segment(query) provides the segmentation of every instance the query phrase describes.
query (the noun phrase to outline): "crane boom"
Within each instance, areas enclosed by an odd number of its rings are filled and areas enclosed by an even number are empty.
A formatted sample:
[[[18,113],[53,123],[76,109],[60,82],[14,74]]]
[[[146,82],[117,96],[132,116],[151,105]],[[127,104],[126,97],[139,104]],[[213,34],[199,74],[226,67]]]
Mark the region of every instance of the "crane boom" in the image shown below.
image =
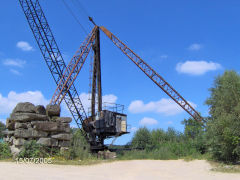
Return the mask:
[[[110,39],[118,48],[136,64],[152,81],[158,86],[169,96],[180,106],[194,118],[196,120],[201,122],[202,118],[198,112],[178,93],[167,81],[154,70],[143,60],[114,35],[108,30],[105,27],[101,26],[100,28]]]
[[[51,101],[51,104],[61,104],[61,103],[68,91],[71,87],[72,86],[74,81],[82,68],[85,61],[89,53],[92,46],[92,44],[95,38],[95,32],[97,28],[96,25],[91,32],[87,37],[83,43],[81,45],[79,49],[75,54],[69,63],[67,67],[66,67],[61,79],[59,82]]]
[[[63,75],[63,73],[66,68],[66,66],[60,51],[50,28],[46,18],[40,5],[38,0],[18,0],[26,17],[29,25],[34,35],[36,41],[38,45],[52,75],[56,84],[58,85]],[[73,84],[70,89],[66,92],[66,95],[64,99],[66,104],[72,115],[79,128],[81,129],[83,122],[83,120],[87,118],[87,116],[80,99],[77,90]],[[86,138],[86,133],[85,136]]]

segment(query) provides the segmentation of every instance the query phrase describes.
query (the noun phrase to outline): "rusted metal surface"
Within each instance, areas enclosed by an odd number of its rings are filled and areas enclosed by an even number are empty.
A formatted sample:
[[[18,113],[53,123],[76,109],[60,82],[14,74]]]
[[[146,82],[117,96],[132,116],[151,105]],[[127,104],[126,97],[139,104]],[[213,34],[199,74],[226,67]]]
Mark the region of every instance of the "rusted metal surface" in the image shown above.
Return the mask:
[[[92,78],[93,76],[92,86],[92,90],[91,107],[91,112],[93,117],[95,114],[96,96],[96,92],[97,94],[98,102],[97,100],[98,108],[98,112],[102,111],[102,95],[101,78],[101,67],[100,50],[100,35],[99,28],[97,28],[95,32],[95,42],[93,46],[94,54],[94,62],[93,71]]]
[[[201,122],[202,118],[198,112],[178,93],[167,81],[154,70],[144,61],[121,41],[114,35],[108,30],[105,27],[101,26],[100,28],[112,41],[118,48],[136,64],[152,81],[158,86],[169,96],[180,106],[194,118],[196,120]]]
[[[95,38],[95,32],[97,28],[96,25],[91,32],[87,37],[80,47],[78,51],[75,54],[66,68],[60,81],[57,87],[50,103],[53,104],[60,104],[64,98],[68,90],[69,90],[80,71],[89,53]]]

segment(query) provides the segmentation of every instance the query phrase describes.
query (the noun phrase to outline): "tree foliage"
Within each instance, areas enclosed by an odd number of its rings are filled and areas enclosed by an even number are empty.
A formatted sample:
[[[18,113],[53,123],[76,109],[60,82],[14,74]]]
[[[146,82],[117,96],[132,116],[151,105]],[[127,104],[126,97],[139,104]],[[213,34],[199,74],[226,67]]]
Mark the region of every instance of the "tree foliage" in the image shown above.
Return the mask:
[[[145,127],[138,129],[134,136],[132,140],[132,146],[135,148],[139,148],[144,149],[150,146],[151,146],[151,134],[149,130]]]
[[[0,124],[0,139],[2,139],[4,137],[3,132],[6,128],[5,123],[4,125],[1,121]]]
[[[210,116],[207,123],[207,136],[208,142],[211,148],[213,155],[217,160],[235,162],[240,160],[240,76],[234,71],[227,71],[221,76],[217,77],[214,83],[214,87],[210,89],[211,94],[210,98],[207,99],[206,104],[210,106]]]

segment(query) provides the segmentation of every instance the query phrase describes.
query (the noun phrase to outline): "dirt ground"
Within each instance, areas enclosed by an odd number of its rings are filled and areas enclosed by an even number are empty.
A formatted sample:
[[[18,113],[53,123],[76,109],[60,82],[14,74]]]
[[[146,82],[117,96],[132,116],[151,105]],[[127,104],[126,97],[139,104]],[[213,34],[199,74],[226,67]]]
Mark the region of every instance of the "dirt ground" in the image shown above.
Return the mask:
[[[168,180],[236,180],[240,179],[240,174],[234,174],[214,172],[210,170],[212,168],[210,164],[203,160],[197,160],[188,162],[181,160],[170,160],[166,161],[156,160],[135,160],[131,161],[120,161],[109,163],[104,163],[95,165],[83,166],[57,165],[52,165],[44,164],[40,165],[36,164],[19,164],[12,162],[0,162],[0,179],[3,180],[161,180],[159,179]]]

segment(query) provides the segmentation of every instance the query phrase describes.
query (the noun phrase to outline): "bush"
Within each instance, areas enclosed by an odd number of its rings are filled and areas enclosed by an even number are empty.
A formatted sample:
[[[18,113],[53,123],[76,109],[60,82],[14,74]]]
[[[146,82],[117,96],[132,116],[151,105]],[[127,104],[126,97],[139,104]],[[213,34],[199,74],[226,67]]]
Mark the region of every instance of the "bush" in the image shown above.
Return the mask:
[[[36,144],[38,143],[34,140],[32,141],[30,141],[24,144],[23,149],[20,153],[19,152],[18,158],[41,158],[50,157],[50,153],[49,155],[50,149],[40,144]]]
[[[71,146],[69,147],[69,151],[68,151],[63,154],[62,154],[65,158],[66,159],[79,159],[83,160],[85,159],[92,158],[92,155],[88,152],[90,152],[90,148],[89,145],[79,129],[72,129],[73,137],[71,140]]]
[[[12,157],[11,153],[10,148],[7,143],[0,143],[0,159],[7,159]]]

